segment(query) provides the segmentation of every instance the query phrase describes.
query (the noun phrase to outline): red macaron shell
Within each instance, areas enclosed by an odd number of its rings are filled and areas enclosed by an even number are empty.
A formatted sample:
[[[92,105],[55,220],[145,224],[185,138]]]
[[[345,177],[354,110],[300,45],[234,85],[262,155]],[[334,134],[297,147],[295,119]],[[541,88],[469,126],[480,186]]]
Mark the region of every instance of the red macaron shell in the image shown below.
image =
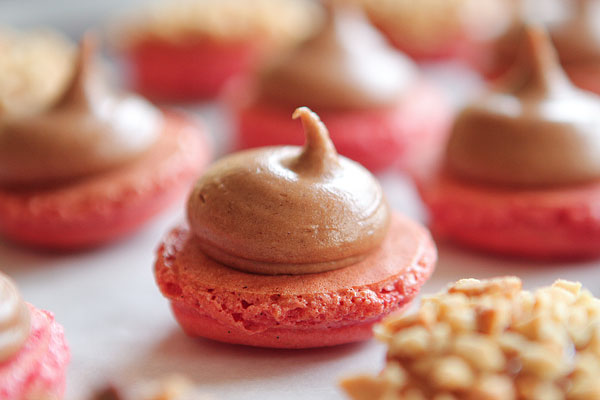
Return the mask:
[[[415,297],[420,287],[433,271],[437,256],[435,246],[427,229],[395,213],[387,238],[378,250],[359,263],[340,269],[323,273],[302,275],[266,275],[250,274],[227,267],[209,258],[201,252],[193,235],[187,227],[176,228],[167,236],[158,250],[155,268],[155,276],[161,291],[171,302],[176,318],[188,335],[205,337],[225,342],[264,347],[287,348],[305,348],[335,345],[369,339],[372,325],[386,315],[403,307]]]
[[[44,189],[0,189],[0,234],[10,240],[41,248],[56,249],[74,249],[102,244],[132,232],[149,219],[163,210],[187,192],[203,167],[207,165],[210,159],[211,151],[204,133],[195,122],[178,114],[166,113],[164,129],[157,143],[145,154],[138,159],[117,169],[65,184]]]
[[[600,73],[597,65],[591,64],[592,65],[570,66],[563,66],[572,83],[580,88],[600,95]]]
[[[392,167],[404,168],[412,157],[417,157],[431,149],[439,147],[445,141],[450,121],[450,111],[442,94],[430,84],[421,81],[394,106],[378,109],[356,110],[316,110],[327,127],[338,153],[358,162],[372,171],[379,171]],[[234,119],[237,133],[237,147],[241,149],[275,145],[302,145],[304,138],[301,125],[289,117],[294,109],[260,102],[244,102],[238,101],[233,104]],[[234,89],[228,87],[228,92]]]
[[[0,363],[0,399],[17,400],[60,399],[64,396],[65,389],[66,368],[70,358],[70,352],[64,336],[63,328],[55,322],[53,314],[46,311],[39,310],[28,304],[31,315],[31,329],[29,337],[19,352],[7,361]]]
[[[417,184],[422,197],[430,211],[431,227],[434,234],[474,248],[503,255],[526,257],[541,259],[571,259],[588,258],[600,256],[600,182],[556,188],[521,189],[496,187],[462,181],[445,173],[439,172],[425,179],[417,179]]]
[[[243,76],[250,72],[260,56],[259,48],[252,41],[244,41],[234,42],[205,39],[191,39],[177,43],[154,40],[148,40],[137,44],[126,50],[126,58],[134,89],[148,97],[156,100],[171,101],[188,101],[214,97],[219,93],[224,84],[234,77]]]
[[[371,337],[374,323],[378,322],[381,318],[374,318],[371,322],[363,321],[355,325],[333,326],[325,328],[321,327],[289,328],[272,328],[249,335],[247,329],[223,323],[190,306],[183,302],[172,302],[171,307],[178,322],[189,336],[198,336],[222,342],[262,347],[295,349],[323,347],[363,341]],[[401,311],[402,307],[395,311]]]
[[[499,79],[509,71],[511,65],[514,61],[513,57],[510,59],[500,61],[495,59],[496,53],[491,43],[471,43],[463,48],[460,54],[460,58],[466,66],[470,68],[475,72],[479,74],[487,81],[493,82]]]

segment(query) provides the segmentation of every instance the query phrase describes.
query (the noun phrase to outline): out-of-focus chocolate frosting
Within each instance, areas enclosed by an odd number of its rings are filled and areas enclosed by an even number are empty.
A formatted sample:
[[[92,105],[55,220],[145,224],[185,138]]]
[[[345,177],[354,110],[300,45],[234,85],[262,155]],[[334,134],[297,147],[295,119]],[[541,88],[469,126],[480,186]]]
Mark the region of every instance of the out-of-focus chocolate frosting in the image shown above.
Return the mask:
[[[294,118],[301,118],[306,134],[306,143],[303,148],[295,146],[271,147],[245,151],[226,157],[215,164],[197,183],[188,201],[188,220],[199,244],[207,255],[228,266],[248,272],[267,274],[299,274],[320,272],[340,268],[360,261],[381,244],[388,230],[390,211],[382,190],[375,178],[362,166],[337,154],[325,127],[316,115],[303,106],[295,111]]]
[[[141,98],[128,95],[115,95],[108,89],[94,62],[95,50],[94,39],[88,34],[82,41],[76,70],[71,82],[61,99],[49,109],[32,115],[14,117],[0,114],[0,185],[47,185],[104,171],[130,161],[145,152],[156,140],[160,132],[162,121],[161,113]]]
[[[382,37],[369,23],[365,16],[355,8],[340,5],[334,6],[330,5],[326,22],[318,34],[265,70],[259,80],[257,89],[259,98],[270,103],[288,105],[293,109],[302,103],[314,109],[361,109],[393,105],[417,78],[417,70],[413,63],[390,48]]]
[[[9,359],[19,351],[29,336],[30,328],[30,313],[28,307],[21,297],[19,292],[12,280],[0,272],[0,363]]]
[[[572,12],[556,22],[550,25],[549,31],[563,66],[589,64],[596,65],[600,63],[600,27],[597,23],[600,11],[600,1],[596,0],[572,0]]]
[[[520,56],[513,68],[507,75],[507,84],[503,91],[498,91],[465,108],[457,117],[447,150],[447,165],[450,171],[463,178],[494,184],[528,186],[573,184],[600,178],[600,97],[577,89],[572,86],[559,65],[557,57],[546,32],[539,28],[527,27]]]

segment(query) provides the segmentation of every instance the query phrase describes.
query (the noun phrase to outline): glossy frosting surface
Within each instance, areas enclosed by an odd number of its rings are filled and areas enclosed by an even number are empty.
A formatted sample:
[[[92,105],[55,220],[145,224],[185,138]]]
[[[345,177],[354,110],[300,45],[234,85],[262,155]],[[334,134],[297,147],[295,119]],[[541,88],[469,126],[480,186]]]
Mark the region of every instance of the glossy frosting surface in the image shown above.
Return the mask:
[[[95,48],[92,37],[86,36],[82,42],[78,62],[72,81],[59,101],[47,110],[27,116],[0,115],[0,185],[45,185],[82,177],[107,170],[132,160],[144,153],[155,141],[159,135],[162,123],[161,113],[144,100],[134,96],[113,94],[105,84],[104,79],[94,62]]]
[[[413,63],[390,48],[382,37],[368,22],[365,16],[355,9],[348,6],[330,6],[327,19],[322,29],[311,39],[264,71],[258,83],[258,95],[260,99],[277,104],[289,105],[294,108],[302,104],[319,110],[326,109],[360,109],[393,105],[418,77],[416,68]]]
[[[337,269],[360,261],[381,244],[388,230],[390,211],[380,185],[368,171],[358,164],[337,154],[326,129],[316,114],[304,107],[296,110],[294,117],[301,118],[306,134],[305,147],[290,146],[264,148],[236,153],[217,162],[198,182],[188,200],[188,220],[200,246],[207,255],[228,266],[249,272],[268,274],[302,274]]]
[[[21,297],[19,292],[12,280],[0,272],[0,363],[9,359],[17,353],[28,338],[30,330],[31,319],[28,307]]]
[[[547,34],[539,28],[528,27],[524,36],[520,55],[512,70],[507,74],[505,83],[501,90],[493,92],[479,101],[465,108],[458,116],[447,148],[447,165],[450,171],[461,177],[492,184],[524,186],[538,186],[574,184],[600,178],[600,97],[573,87],[562,70]]]

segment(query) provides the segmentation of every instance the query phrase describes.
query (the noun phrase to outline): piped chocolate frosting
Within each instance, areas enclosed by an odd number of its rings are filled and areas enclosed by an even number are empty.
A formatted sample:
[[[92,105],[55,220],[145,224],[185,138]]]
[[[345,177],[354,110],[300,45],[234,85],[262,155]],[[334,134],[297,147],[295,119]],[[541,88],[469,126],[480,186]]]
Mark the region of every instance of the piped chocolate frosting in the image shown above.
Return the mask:
[[[562,64],[566,67],[573,65],[598,65],[600,62],[600,29],[598,23],[598,18],[600,15],[600,1],[596,0],[571,0],[572,12],[562,19],[550,25],[549,31],[552,39],[560,58]]]
[[[257,90],[259,99],[273,104],[286,105],[293,109],[301,103],[318,110],[329,109],[360,109],[390,106],[400,99],[403,93],[414,83],[418,76],[416,67],[410,60],[389,47],[383,38],[370,24],[362,12],[348,5],[329,5],[326,21],[322,28],[315,36],[264,71],[259,80]]]
[[[18,353],[29,336],[30,330],[31,320],[29,309],[23,300],[18,290],[12,280],[0,272],[0,363],[6,361]]]
[[[88,35],[81,42],[77,64],[72,81],[58,102],[48,109],[31,115],[14,117],[0,114],[0,186],[42,186],[99,173],[121,165],[134,159],[149,149],[158,137],[162,123],[161,113],[147,102],[135,96],[113,94],[107,86],[94,60],[95,48],[94,38]]]
[[[572,85],[561,68],[557,55],[546,32],[540,28],[528,26],[526,30],[518,59],[499,90],[468,106],[458,115],[447,148],[447,168],[461,178],[492,184],[519,186],[545,186],[575,184],[600,178],[600,97],[578,89]]]
[[[390,211],[382,190],[375,178],[362,166],[337,154],[325,127],[316,114],[304,106],[295,110],[294,117],[302,120],[306,136],[305,147],[289,146],[264,148],[240,152],[220,160],[199,180],[188,200],[188,221],[202,250],[210,257],[228,266],[252,273],[269,274],[298,274],[313,273],[336,269],[358,262],[380,246],[388,230]]]

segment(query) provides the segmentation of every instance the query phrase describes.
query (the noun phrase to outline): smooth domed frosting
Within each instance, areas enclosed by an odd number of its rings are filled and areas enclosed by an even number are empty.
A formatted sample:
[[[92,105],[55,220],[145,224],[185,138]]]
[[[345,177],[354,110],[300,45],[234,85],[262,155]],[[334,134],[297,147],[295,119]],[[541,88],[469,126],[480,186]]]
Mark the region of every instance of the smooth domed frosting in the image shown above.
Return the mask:
[[[146,151],[155,141],[159,135],[162,122],[161,113],[141,98],[128,95],[114,95],[107,87],[93,60],[95,53],[94,39],[87,35],[82,41],[78,62],[72,81],[59,101],[47,110],[32,115],[20,116],[0,115],[0,185],[44,185],[101,172],[120,165],[134,159]]]
[[[29,336],[30,328],[30,315],[28,307],[21,297],[14,283],[5,275],[0,272],[0,363],[4,362],[16,354],[21,348]]]
[[[555,23],[550,25],[550,34],[554,44],[558,52],[560,59],[564,66],[587,64],[596,64],[600,63],[600,26],[598,23],[598,18],[600,14],[600,1],[596,0],[572,0],[571,4],[573,8],[572,13],[564,18]]]
[[[395,103],[411,84],[415,82],[417,71],[413,63],[390,48],[382,37],[368,22],[365,16],[356,9],[348,6],[330,6],[329,13],[324,25],[317,35],[264,71],[258,82],[258,95],[260,99],[277,104],[285,104],[294,108],[301,104],[317,109],[360,109],[387,106]]]
[[[240,152],[220,160],[198,181],[188,201],[188,220],[202,250],[210,257],[228,266],[248,272],[268,274],[298,274],[320,272],[340,268],[360,261],[381,244],[388,230],[390,211],[380,185],[364,167],[337,154],[325,127],[316,115],[303,106],[295,111],[294,118],[301,118],[306,134],[305,147],[289,146],[264,148]]]
[[[457,117],[447,150],[447,165],[450,171],[461,177],[493,184],[530,186],[574,184],[600,178],[600,97],[573,87],[560,67],[554,50],[546,33],[540,29],[527,27],[521,54],[513,69],[509,72],[504,90],[495,92],[467,107]]]

